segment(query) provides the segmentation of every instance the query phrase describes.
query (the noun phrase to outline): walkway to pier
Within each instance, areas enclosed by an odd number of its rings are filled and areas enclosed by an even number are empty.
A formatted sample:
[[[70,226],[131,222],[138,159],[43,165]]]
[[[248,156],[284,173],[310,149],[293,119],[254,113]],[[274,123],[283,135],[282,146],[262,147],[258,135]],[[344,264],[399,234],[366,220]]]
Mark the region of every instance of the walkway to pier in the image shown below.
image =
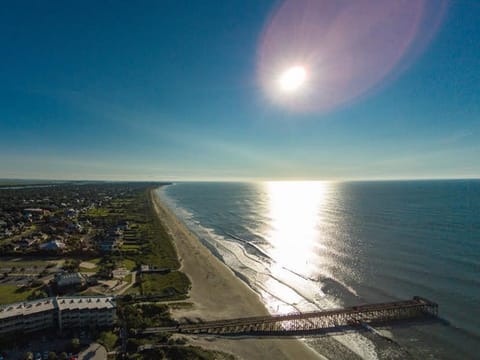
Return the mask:
[[[438,316],[438,305],[424,298],[416,296],[412,300],[364,305],[342,309],[304,313],[296,313],[283,315],[242,318],[206,322],[191,324],[180,324],[174,327],[164,328],[148,328],[138,333],[149,334],[168,331],[192,334],[243,335],[276,335],[302,333],[312,333],[341,328],[369,324],[383,324],[399,320],[416,319],[434,317]]]

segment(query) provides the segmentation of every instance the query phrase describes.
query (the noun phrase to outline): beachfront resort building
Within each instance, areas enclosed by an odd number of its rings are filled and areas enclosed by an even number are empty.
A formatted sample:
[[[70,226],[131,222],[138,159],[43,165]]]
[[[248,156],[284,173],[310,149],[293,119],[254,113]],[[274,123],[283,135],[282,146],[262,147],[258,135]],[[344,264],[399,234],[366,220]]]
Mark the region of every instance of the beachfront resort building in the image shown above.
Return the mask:
[[[60,331],[71,329],[86,328],[102,328],[111,327],[115,324],[116,316],[116,305],[115,298],[110,296],[72,296],[70,297],[53,297],[40,299],[32,301],[15,303],[6,305],[0,307],[0,337],[5,334],[18,332],[27,333],[47,329],[57,329]]]

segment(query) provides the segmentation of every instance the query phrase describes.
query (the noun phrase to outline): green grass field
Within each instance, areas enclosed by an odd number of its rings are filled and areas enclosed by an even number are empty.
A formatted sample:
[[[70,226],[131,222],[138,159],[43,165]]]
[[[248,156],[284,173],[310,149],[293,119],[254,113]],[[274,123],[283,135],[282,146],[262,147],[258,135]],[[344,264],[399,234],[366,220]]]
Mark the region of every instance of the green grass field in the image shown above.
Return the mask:
[[[34,268],[35,266],[39,268],[43,268],[55,263],[59,262],[55,260],[32,260],[34,261],[26,260],[21,260],[13,259],[9,260],[3,259],[0,262],[0,268],[10,268],[14,266],[18,269],[23,268]]]
[[[7,304],[17,302],[24,301],[37,289],[23,289],[15,285],[0,285],[0,304]]]
[[[124,259],[123,261],[123,265],[126,269],[131,271],[132,270],[136,267],[136,262],[132,260],[128,259]]]

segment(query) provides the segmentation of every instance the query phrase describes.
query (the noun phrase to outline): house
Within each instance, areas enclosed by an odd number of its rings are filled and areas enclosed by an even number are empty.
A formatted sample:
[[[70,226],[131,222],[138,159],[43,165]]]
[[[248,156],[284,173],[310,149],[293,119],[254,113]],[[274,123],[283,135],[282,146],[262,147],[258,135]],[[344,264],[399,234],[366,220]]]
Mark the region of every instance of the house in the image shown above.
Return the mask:
[[[123,244],[123,238],[120,234],[119,236],[115,231],[110,231],[106,238],[100,241],[99,244],[100,250],[106,252],[110,252],[120,248]]]
[[[46,251],[60,251],[65,249],[66,247],[66,245],[61,241],[57,240],[53,240],[53,241],[48,242],[40,245],[40,249]]]
[[[28,220],[28,221],[37,220],[41,219],[49,211],[39,208],[25,208],[23,211],[24,218]]]
[[[82,225],[78,223],[74,223],[70,222],[71,223],[67,223],[66,228],[65,230],[68,232],[75,232],[82,233],[83,231],[83,227]]]
[[[78,211],[72,208],[71,208],[67,210],[66,211],[66,216],[70,218],[73,218],[78,216]]]

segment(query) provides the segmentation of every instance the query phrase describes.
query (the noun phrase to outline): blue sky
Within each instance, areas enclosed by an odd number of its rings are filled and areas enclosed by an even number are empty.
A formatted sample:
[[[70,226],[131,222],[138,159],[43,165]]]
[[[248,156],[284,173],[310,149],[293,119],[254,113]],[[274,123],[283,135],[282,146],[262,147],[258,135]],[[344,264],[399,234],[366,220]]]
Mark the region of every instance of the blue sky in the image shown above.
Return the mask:
[[[314,179],[322,180],[480,177],[480,5],[475,1],[463,0],[452,1],[435,37],[404,71],[391,73],[388,79],[355,100],[325,111],[296,111],[270,101],[258,79],[258,54],[262,35],[270,19],[282,3],[278,1],[142,1],[135,4],[126,1],[38,2],[23,1],[3,3],[0,17],[0,178],[178,180]]]

